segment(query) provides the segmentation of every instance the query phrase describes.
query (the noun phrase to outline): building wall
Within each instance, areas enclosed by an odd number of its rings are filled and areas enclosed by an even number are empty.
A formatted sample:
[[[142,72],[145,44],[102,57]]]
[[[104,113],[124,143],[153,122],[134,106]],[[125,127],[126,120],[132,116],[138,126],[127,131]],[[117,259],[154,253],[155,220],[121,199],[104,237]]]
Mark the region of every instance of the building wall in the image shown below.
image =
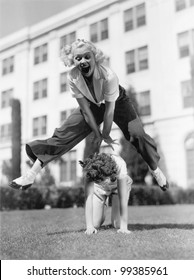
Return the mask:
[[[116,1],[110,0],[105,1],[99,0],[94,1],[87,1],[73,8],[53,17],[1,40],[0,45],[0,52],[1,68],[3,59],[14,54],[14,72],[5,76],[1,75],[0,92],[10,87],[14,87],[14,97],[20,98],[22,106],[22,171],[26,170],[26,164],[25,143],[37,139],[32,133],[32,122],[35,117],[47,115],[47,134],[39,137],[40,140],[51,136],[55,127],[60,127],[60,112],[64,110],[70,110],[77,107],[77,101],[71,97],[70,92],[60,93],[60,74],[67,70],[60,60],[60,37],[76,30],[76,37],[90,39],[89,30],[89,25],[108,17],[109,38],[95,43],[110,57],[110,66],[117,74],[121,84],[126,88],[132,86],[137,93],[150,90],[151,116],[141,118],[145,125],[145,130],[157,141],[161,157],[161,165],[168,175],[170,180],[183,187],[187,187],[187,167],[184,144],[187,135],[193,131],[193,108],[183,108],[180,82],[190,79],[190,61],[189,57],[180,60],[177,41],[177,34],[181,32],[194,29],[193,6],[179,12],[175,12],[175,0],[147,0]],[[148,46],[149,67],[145,70],[127,74],[126,67],[125,52],[142,47]],[[125,10],[146,2],[146,25],[124,33],[124,25],[123,14]],[[48,78],[48,87],[47,98],[33,100],[33,83],[44,78]],[[34,48],[48,42],[48,58],[46,62],[34,65]],[[10,149],[11,141],[4,143],[0,142],[0,169],[4,160],[11,158],[11,153]],[[11,111],[9,107],[0,111],[0,124],[11,122]],[[73,149],[77,151],[77,161],[83,157],[84,141],[78,145]],[[59,165],[52,163],[51,168],[58,184],[60,180]],[[120,138],[121,134],[114,124],[112,135],[116,138]],[[77,176],[81,177],[81,169],[77,162]],[[4,180],[2,175],[0,181]]]

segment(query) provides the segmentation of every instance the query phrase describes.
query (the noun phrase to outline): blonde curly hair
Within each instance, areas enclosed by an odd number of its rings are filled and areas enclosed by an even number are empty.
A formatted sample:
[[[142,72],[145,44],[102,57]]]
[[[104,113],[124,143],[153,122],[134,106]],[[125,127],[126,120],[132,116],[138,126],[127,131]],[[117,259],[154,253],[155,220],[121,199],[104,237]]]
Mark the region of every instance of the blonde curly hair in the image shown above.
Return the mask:
[[[70,66],[74,65],[73,54],[74,50],[83,46],[86,45],[90,51],[92,51],[94,55],[96,63],[101,64],[106,58],[102,51],[100,49],[96,48],[94,44],[84,39],[78,39],[75,41],[70,45],[65,45],[61,50],[61,60],[64,62],[65,66]]]

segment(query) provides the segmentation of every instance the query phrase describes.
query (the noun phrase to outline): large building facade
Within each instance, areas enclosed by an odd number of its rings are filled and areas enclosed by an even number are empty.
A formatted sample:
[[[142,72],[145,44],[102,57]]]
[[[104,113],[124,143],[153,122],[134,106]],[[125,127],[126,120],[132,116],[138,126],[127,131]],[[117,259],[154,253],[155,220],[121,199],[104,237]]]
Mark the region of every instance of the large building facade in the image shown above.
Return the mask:
[[[142,119],[146,132],[156,140],[161,157],[161,164],[168,176],[169,180],[185,188],[193,185],[194,179],[194,60],[194,0],[94,0],[84,2],[28,28],[23,29],[0,40],[0,163],[0,184],[4,183],[6,179],[2,171],[3,162],[11,159],[11,112],[10,101],[12,97],[21,100],[22,118],[22,171],[26,169],[25,143],[37,139],[44,139],[51,136],[55,128],[59,126],[77,106],[77,102],[70,94],[67,82],[67,71],[60,59],[60,49],[65,44],[69,44],[78,38],[83,38],[94,42],[108,57],[108,63],[118,76],[121,84],[126,88],[133,87],[136,93]],[[64,156],[60,164],[50,163],[52,172],[58,184],[71,185],[81,176],[81,170],[77,160],[82,159],[85,142],[83,141],[71,151]],[[113,125],[112,136],[116,138],[121,137],[120,131]]]

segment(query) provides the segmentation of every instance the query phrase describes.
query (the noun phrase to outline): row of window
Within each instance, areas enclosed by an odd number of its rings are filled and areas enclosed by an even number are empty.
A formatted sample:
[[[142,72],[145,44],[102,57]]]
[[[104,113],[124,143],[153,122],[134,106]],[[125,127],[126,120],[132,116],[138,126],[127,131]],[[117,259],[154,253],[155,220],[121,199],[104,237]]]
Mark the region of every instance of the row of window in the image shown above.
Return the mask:
[[[126,32],[142,26],[146,24],[146,10],[145,3],[136,6],[128,9],[124,11],[124,31]],[[106,18],[94,23],[90,25],[90,40],[95,43],[102,40],[108,39],[109,34],[108,29],[108,18]],[[34,65],[47,61],[48,57],[48,46],[46,42],[45,44],[39,46],[34,49]],[[11,57],[4,59],[2,65],[2,75],[5,75],[14,71],[14,58],[12,55]],[[180,51],[180,57],[188,56],[188,48],[183,46],[184,42],[189,41],[187,32],[184,32],[179,35],[180,45],[181,50]],[[76,33],[75,31],[60,37],[60,49],[65,45],[71,43],[76,40]],[[175,0],[176,11],[179,11],[188,7],[194,5],[194,0]],[[187,46],[190,44],[187,42]]]
[[[144,3],[142,4],[124,11],[124,32],[129,31],[135,28],[140,27],[146,24],[145,5]],[[94,42],[95,43],[102,40],[108,39],[109,35],[108,28],[108,18],[106,18],[94,23],[89,26],[90,31],[90,41]],[[44,44],[39,46],[34,49],[34,63],[35,65],[47,61],[48,57],[48,44],[46,43]],[[14,71],[14,60],[13,56],[3,60],[2,67],[2,75],[5,75]],[[75,31],[61,37],[60,40],[60,50],[65,45],[70,44],[76,40],[76,33]]]
[[[45,79],[44,79],[34,82],[33,87],[33,100],[40,99],[47,97],[48,85],[48,81],[46,77]],[[67,73],[65,72],[60,74],[60,93],[66,92],[70,89],[69,88],[67,80]]]
[[[47,117],[46,115],[38,117],[34,118],[33,119],[33,137],[45,135],[47,134]],[[62,124],[72,113],[75,109],[73,108],[74,109],[65,110],[60,112],[60,123]]]
[[[46,135],[47,133],[47,117],[46,115],[38,117],[32,119],[32,133],[33,137]],[[8,124],[4,124],[0,126],[0,136],[1,142],[6,142],[4,141],[10,140],[11,136],[11,125],[10,123]],[[65,110],[60,113],[60,120],[61,124],[70,116],[75,109],[71,109],[69,110]]]
[[[192,80],[187,80],[182,82],[181,83],[181,90],[183,102],[183,108],[188,108],[193,106],[194,104],[194,97],[192,91]],[[150,91],[144,91],[139,93],[138,92],[137,99],[139,105],[140,113],[141,116],[147,116],[151,115],[150,98]],[[46,79],[41,80],[41,81],[34,83],[34,100],[47,97],[47,83],[43,88],[43,84],[48,80]],[[6,108],[11,106],[11,101],[13,94],[13,89],[8,89],[10,90],[3,91],[1,94],[1,108]],[[72,110],[68,111],[64,110],[61,114],[61,118],[60,116],[61,124],[72,112]],[[64,85],[65,84],[61,83],[61,89],[64,89]],[[35,85],[39,85],[38,90],[37,89]],[[38,131],[36,135],[39,135]],[[38,120],[34,121],[38,122]],[[38,124],[36,125],[39,126]]]
[[[176,11],[180,11],[184,9],[191,7],[189,6],[194,6],[194,0],[175,0],[175,5]]]
[[[137,49],[131,50],[125,53],[126,59],[126,73],[128,74],[146,69],[148,69],[148,46],[144,46]],[[177,35],[178,41],[179,57],[182,58],[190,56],[194,50],[194,29],[182,32]],[[34,60],[35,64],[42,62],[47,60],[47,44],[42,45],[42,46],[35,48],[35,58]],[[3,67],[2,71],[3,75],[10,73],[14,71],[14,56],[3,60]],[[46,84],[46,80],[44,80],[40,83],[37,82],[34,86],[38,96],[38,92],[41,91],[44,96],[44,88]],[[61,84],[63,88],[61,92],[67,91],[66,74],[61,74]],[[62,37],[61,46],[65,40],[66,43],[69,39],[70,40],[74,41],[73,35],[70,37]],[[102,35],[97,35],[100,36]]]

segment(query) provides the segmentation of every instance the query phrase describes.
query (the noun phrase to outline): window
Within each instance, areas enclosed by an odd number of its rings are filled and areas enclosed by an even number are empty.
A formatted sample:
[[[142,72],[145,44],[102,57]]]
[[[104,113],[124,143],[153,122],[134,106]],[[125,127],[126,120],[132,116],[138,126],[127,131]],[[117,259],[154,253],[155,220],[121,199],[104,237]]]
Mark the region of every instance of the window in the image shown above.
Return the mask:
[[[141,71],[147,69],[148,69],[148,47],[146,46],[133,50],[129,50],[131,51],[126,52],[125,56],[126,64],[126,73],[129,74],[137,71]]]
[[[186,8],[186,1],[184,0],[175,0],[176,11],[178,11],[182,10]]]
[[[142,26],[146,24],[146,18],[145,3],[143,3],[135,7],[133,7],[124,11],[124,28],[125,32],[129,31]]]
[[[61,73],[60,76],[60,92],[62,93],[68,91],[68,86],[67,77],[67,73],[65,72],[66,73]]]
[[[143,70],[148,68],[148,53],[147,46],[143,47],[138,49],[138,58],[139,70]]]
[[[0,140],[1,142],[10,141],[11,139],[11,124],[4,124],[0,126]]]
[[[77,176],[77,166],[76,151],[74,150],[69,152],[63,156],[62,157],[62,163],[60,165],[60,180],[61,182],[65,182],[74,181],[75,183]]]
[[[77,167],[76,154],[74,150],[70,155],[71,156],[70,161],[70,181],[76,181],[77,173],[76,175],[77,171]]]
[[[47,116],[43,116],[35,118],[33,120],[33,136],[36,136],[45,135],[47,131]]]
[[[90,40],[94,43],[99,41],[104,40],[108,38],[108,19],[106,19],[108,18],[104,19],[96,23],[91,24],[90,27]]]
[[[194,5],[194,0],[175,0],[175,8],[177,12],[183,10],[183,9],[188,8]]]
[[[194,52],[194,29],[192,29],[178,34],[178,42],[179,54],[180,58],[188,57],[188,56]]]
[[[90,27],[90,40],[94,43],[98,41],[98,27],[97,23],[93,23],[95,24],[91,24]]]
[[[125,31],[129,31],[133,29],[134,28],[133,19],[133,9],[131,9],[133,8],[129,9],[125,11],[124,12],[124,25]]]
[[[67,111],[65,110],[61,112],[60,113],[60,123],[62,124],[67,118]]]
[[[183,101],[183,107],[186,108],[193,107],[194,105],[194,94],[192,90],[192,81],[190,80],[186,80],[188,81],[183,81],[181,84],[181,89]]]
[[[69,45],[73,43],[76,39],[76,32],[72,32],[70,33],[65,35],[60,38],[60,51],[65,45]]]
[[[145,4],[144,3],[142,4],[137,6],[136,9],[136,22],[137,20],[136,26],[138,27],[142,26],[146,24],[145,8]]]
[[[35,100],[47,97],[47,79],[44,79],[36,82],[34,82],[33,93],[33,99]]]
[[[34,64],[37,64],[47,61],[48,52],[47,48],[47,44],[44,44],[40,46],[35,48],[34,51]]]
[[[145,92],[140,92],[138,95],[139,112],[141,116],[150,116],[151,114],[150,96],[150,91],[143,91]]]
[[[67,110],[65,110],[60,112],[60,119],[61,125],[73,112],[74,110],[75,112],[75,108]]]
[[[14,71],[14,57],[12,56],[8,58],[7,58],[2,61],[2,75],[5,75]]]
[[[11,106],[11,102],[13,95],[13,89],[8,89],[10,90],[3,91],[1,94],[1,108],[6,108]]]
[[[105,19],[101,21],[100,24],[101,38],[101,40],[107,39],[108,37],[108,21],[109,20]]]
[[[189,50],[189,32],[187,31],[185,32],[180,33],[179,32],[178,37],[179,53],[180,57],[181,58],[189,56],[190,51]]]
[[[60,182],[65,182],[69,180],[67,180],[68,176],[67,165],[67,161],[64,159],[63,158],[60,164]]]
[[[189,185],[192,185],[194,182],[194,171],[193,173],[194,167],[194,133],[191,133],[187,138],[185,142],[186,159],[187,165],[187,177]]]
[[[126,60],[127,74],[129,74],[135,72],[135,50],[131,50],[133,51],[128,51],[126,54]]]

